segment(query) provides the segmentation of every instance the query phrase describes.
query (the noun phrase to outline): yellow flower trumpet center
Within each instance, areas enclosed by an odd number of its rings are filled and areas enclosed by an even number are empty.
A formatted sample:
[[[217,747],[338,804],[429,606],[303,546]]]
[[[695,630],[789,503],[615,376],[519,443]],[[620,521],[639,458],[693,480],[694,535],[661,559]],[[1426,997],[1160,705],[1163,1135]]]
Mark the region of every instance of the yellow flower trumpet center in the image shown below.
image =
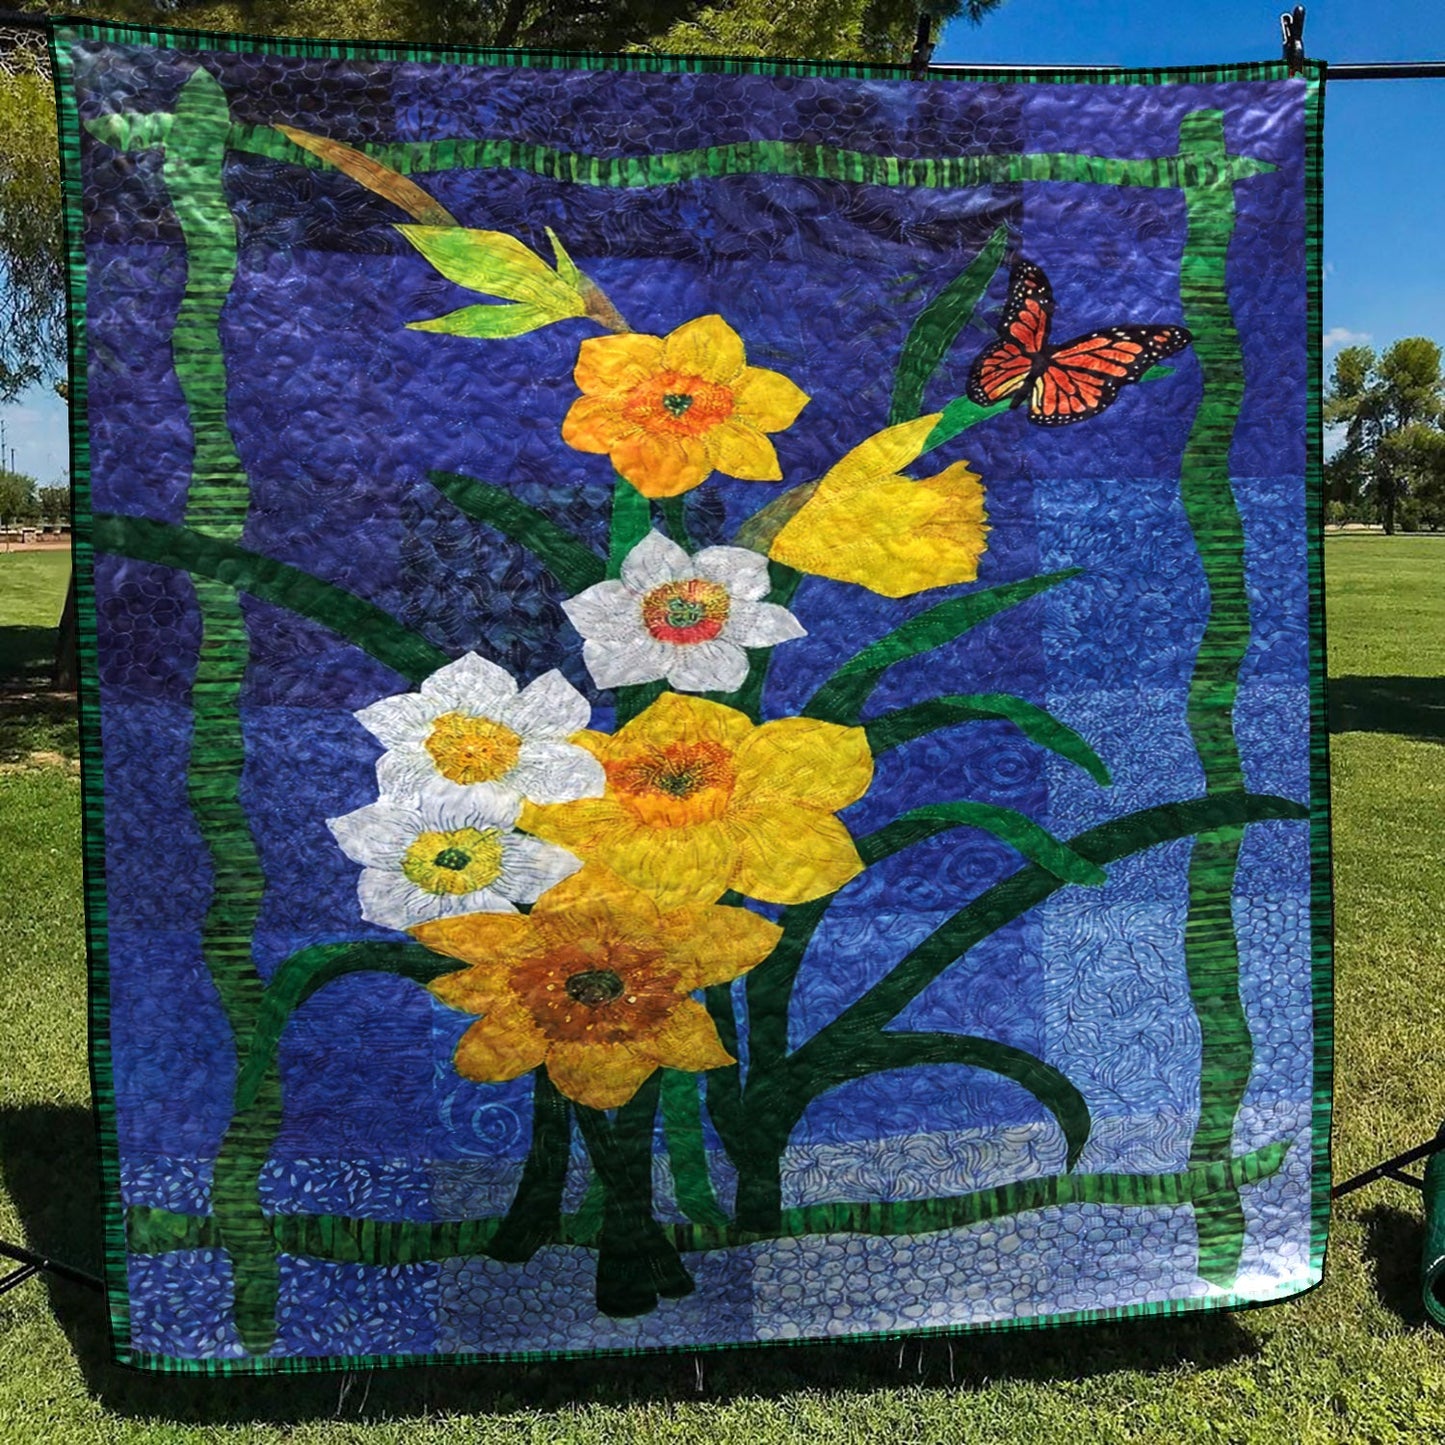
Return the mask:
[[[643,622],[650,634],[659,641],[675,644],[689,644],[712,640],[720,634],[729,616],[730,598],[727,589],[718,583],[702,579],[667,583],[652,589],[644,595],[641,608]]]
[[[417,835],[402,859],[402,874],[425,892],[442,895],[461,895],[489,886],[500,876],[502,861],[501,834],[495,829],[464,828],[450,831],[427,831]]]
[[[467,785],[490,782],[504,776],[516,767],[520,757],[521,737],[513,730],[489,718],[453,712],[440,715],[435,721],[425,744],[440,773],[452,782]]]
[[[628,393],[620,409],[624,418],[645,431],[681,436],[698,436],[731,416],[736,404],[730,387],[700,377],[672,371],[663,371],[648,378]]]
[[[614,940],[597,940],[588,945],[557,948],[541,958],[521,965],[512,977],[510,986],[546,1035],[556,1042],[615,1043],[655,1032],[679,1003],[676,974],[664,967],[662,953],[648,951]]]
[[[681,827],[715,819],[725,811],[734,786],[735,774],[729,750],[714,741],[670,743],[605,765],[610,791],[640,821],[650,826]]]

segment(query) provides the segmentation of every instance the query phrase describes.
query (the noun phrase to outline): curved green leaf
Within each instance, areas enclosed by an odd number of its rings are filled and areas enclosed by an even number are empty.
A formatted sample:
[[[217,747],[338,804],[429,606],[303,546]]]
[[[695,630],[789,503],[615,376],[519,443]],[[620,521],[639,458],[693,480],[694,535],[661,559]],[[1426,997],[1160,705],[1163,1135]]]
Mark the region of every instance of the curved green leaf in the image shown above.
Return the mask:
[[[910,952],[888,974],[789,1057],[788,1066],[800,1079],[806,1079],[811,1060],[838,1048],[846,1052],[853,1038],[883,1029],[917,995],[979,941],[1044,901],[1062,886],[1060,879],[1040,864],[1030,863],[986,890],[951,917]],[[1166,842],[1191,836],[1202,837],[1236,834],[1249,823],[1274,820],[1308,820],[1309,807],[1281,797],[1234,791],[1144,809],[1088,830],[1068,840],[1071,849],[1085,859],[1101,866]]]
[[[559,319],[553,310],[535,305],[498,303],[465,307],[432,319],[407,323],[407,329],[479,339],[501,339],[523,335],[553,323]]]
[[[602,559],[571,532],[501,487],[459,474],[430,471],[427,479],[465,514],[488,525],[530,550],[570,594],[574,594],[604,579],[606,569]]]
[[[1104,870],[1063,843],[1027,816],[1010,808],[976,802],[962,801],[923,806],[909,812],[856,842],[865,866],[948,830],[960,827],[976,827],[997,837],[1063,882],[1097,886],[1108,880]]]
[[[1080,1091],[1056,1068],[1026,1051],[987,1038],[943,1033],[882,1032],[866,1037],[849,1037],[847,1049],[830,1058],[816,1061],[808,1080],[813,1099],[844,1083],[887,1070],[942,1064],[951,1064],[983,1069],[1015,1081],[1036,1098],[1056,1119],[1067,1141],[1067,1168],[1072,1168],[1088,1140],[1091,1128],[1090,1111]]]
[[[461,967],[457,960],[439,955],[414,942],[355,942],[312,946],[289,956],[275,970],[266,984],[251,1036],[241,1043],[241,1058],[237,1078],[234,1109],[237,1113],[251,1105],[275,1060],[281,1034],[294,1011],[316,991],[339,978],[357,972],[381,972],[409,978],[423,985]]]
[[[389,667],[415,686],[452,660],[449,654],[377,607],[354,594],[292,566],[183,526],[115,514],[99,514],[92,519],[91,538],[95,550],[185,570],[196,577],[206,577],[317,622]]]
[[[527,246],[509,233],[447,225],[438,226],[401,224],[395,229],[447,279],[476,292],[536,307],[556,320],[584,315],[585,306],[577,290]]]
[[[948,599],[906,621],[864,649],[838,670],[815,694],[803,710],[804,715],[847,725],[857,724],[859,713],[885,670],[896,663],[954,641],[975,626],[1006,609],[1081,574],[1082,569],[1072,568],[978,591]]]
[[[1008,228],[1000,225],[974,260],[924,307],[911,328],[899,359],[888,421],[890,427],[913,419],[923,413],[922,399],[926,386],[970,319],[999,266],[1007,246]]]
[[[1043,708],[1024,699],[1008,694],[980,694],[976,695],[949,695],[881,715],[863,724],[874,756],[934,731],[972,721],[1001,720],[1013,723],[1031,740],[1085,769],[1103,787],[1111,783],[1110,771],[1089,743],[1080,735]]]
[[[938,422],[925,440],[924,451],[928,451],[944,444],[972,426],[998,413],[1009,410],[1013,403],[1011,398],[991,406],[980,406],[964,395],[946,404]]]

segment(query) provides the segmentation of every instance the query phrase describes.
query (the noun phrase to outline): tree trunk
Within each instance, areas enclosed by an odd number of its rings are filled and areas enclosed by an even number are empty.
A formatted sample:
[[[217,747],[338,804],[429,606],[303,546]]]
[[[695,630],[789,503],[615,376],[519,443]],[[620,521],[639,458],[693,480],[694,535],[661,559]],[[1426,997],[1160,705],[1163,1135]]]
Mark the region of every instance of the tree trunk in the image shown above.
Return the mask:
[[[77,652],[78,626],[75,577],[73,566],[59,623],[52,679],[55,691],[76,691],[78,687],[78,657]]]

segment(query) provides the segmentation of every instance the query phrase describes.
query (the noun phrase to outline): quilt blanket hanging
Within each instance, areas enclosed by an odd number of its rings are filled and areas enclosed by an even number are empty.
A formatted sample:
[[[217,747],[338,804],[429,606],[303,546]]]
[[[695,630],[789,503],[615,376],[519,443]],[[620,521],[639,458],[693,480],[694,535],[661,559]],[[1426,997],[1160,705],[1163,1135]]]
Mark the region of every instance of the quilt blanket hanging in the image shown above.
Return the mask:
[[[396,49],[73,25],[56,31],[70,264],[93,1054],[103,1144],[108,1284],[117,1358],[154,1369],[224,1372],[873,1336],[1176,1312],[1282,1299],[1320,1279],[1327,1217],[1330,913],[1319,602],[1319,77],[1267,65],[1191,72],[970,74],[787,63]]]

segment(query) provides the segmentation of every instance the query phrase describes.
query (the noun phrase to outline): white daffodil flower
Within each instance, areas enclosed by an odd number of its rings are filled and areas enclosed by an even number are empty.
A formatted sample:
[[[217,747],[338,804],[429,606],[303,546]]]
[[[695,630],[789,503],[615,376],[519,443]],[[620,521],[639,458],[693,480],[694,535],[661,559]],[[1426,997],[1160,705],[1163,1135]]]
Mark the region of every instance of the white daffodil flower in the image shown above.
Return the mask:
[[[805,630],[787,608],[764,601],[770,586],[766,557],[747,548],[712,546],[692,555],[654,530],[633,548],[622,564],[620,579],[598,583],[562,604],[569,619],[584,639],[583,659],[596,685],[608,688],[664,679],[681,692],[732,692],[743,684],[749,667],[745,648],[767,647],[805,635]]]
[[[354,715],[388,750],[376,765],[380,792],[393,800],[412,798],[441,781],[462,789],[479,805],[515,806],[524,798],[540,804],[568,802],[603,795],[605,780],[601,766],[590,753],[566,740],[590,723],[590,703],[556,670],[550,671],[520,690],[507,670],[470,652],[427,678],[417,692],[383,698]]]
[[[435,786],[407,802],[384,799],[327,822],[345,855],[364,866],[357,888],[363,916],[368,922],[399,930],[448,916],[487,912],[516,912],[516,903],[530,903],[581,867],[581,861],[567,850],[513,830],[519,805],[461,790]]]

